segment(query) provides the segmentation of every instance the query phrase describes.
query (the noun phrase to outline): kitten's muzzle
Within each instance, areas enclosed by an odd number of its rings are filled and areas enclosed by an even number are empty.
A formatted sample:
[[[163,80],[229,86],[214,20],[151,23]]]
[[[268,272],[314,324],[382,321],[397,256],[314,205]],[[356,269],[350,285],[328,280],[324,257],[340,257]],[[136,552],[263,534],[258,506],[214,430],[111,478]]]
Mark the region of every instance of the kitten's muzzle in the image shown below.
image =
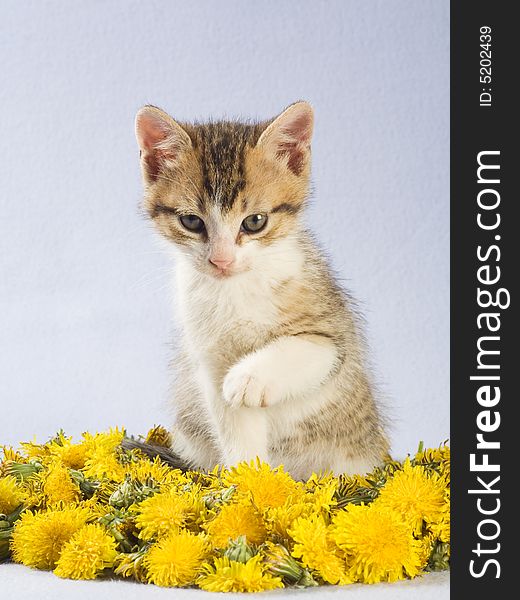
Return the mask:
[[[210,258],[209,261],[220,271],[226,271],[232,266],[234,262],[234,258],[225,258],[221,257],[223,258]]]

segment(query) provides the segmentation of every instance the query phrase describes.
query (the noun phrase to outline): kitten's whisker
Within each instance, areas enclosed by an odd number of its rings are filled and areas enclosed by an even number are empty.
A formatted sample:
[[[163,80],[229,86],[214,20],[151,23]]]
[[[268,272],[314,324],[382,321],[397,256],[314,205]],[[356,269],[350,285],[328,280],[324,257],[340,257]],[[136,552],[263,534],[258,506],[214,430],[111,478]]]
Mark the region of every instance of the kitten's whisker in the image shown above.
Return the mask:
[[[130,288],[131,291],[133,291],[145,289],[149,289],[154,292],[157,291],[168,291],[171,289],[171,285],[167,282],[161,279],[154,279],[156,280],[145,281],[138,284],[133,284]],[[159,283],[161,284],[159,286],[155,285]]]
[[[135,233],[135,232],[144,230],[143,229],[143,222],[141,221],[140,225],[137,226],[129,230],[124,233],[111,239],[111,243],[118,244],[119,244]]]
[[[166,274],[172,274],[172,268],[161,266],[163,267],[158,267],[149,271],[143,275],[138,278],[134,283],[139,284],[144,281],[151,276],[161,275],[161,277]]]

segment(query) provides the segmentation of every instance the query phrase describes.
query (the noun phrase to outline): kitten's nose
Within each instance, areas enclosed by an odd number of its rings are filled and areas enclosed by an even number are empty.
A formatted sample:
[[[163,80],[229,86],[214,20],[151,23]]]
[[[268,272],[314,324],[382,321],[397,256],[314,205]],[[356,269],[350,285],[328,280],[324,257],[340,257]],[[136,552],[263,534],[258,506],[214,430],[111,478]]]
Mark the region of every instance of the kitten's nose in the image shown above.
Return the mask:
[[[219,258],[215,257],[216,258],[211,258],[209,259],[212,264],[218,268],[222,270],[224,270],[231,266],[234,261],[234,258],[223,257]]]

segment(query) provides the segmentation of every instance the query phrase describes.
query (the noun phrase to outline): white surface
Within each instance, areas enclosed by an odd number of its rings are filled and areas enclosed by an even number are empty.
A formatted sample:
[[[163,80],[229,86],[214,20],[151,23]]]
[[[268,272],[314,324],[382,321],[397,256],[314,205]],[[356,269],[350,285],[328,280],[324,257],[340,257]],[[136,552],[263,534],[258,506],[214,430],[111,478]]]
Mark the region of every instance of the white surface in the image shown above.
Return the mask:
[[[20,597],[26,600],[53,600],[65,598],[90,600],[94,597],[102,599],[119,600],[140,600],[174,598],[185,600],[197,600],[224,597],[199,590],[162,588],[156,586],[139,584],[129,581],[114,580],[100,581],[74,581],[60,579],[51,573],[32,570],[20,565],[7,564],[0,566],[0,582],[2,597],[9,600]],[[411,581],[405,581],[392,584],[333,586],[326,586],[301,590],[279,590],[257,594],[250,596],[242,594],[225,594],[226,597],[255,598],[308,598],[314,600],[340,599],[344,597],[350,600],[403,600],[407,599],[422,600],[449,600],[449,572],[429,574]]]
[[[392,440],[396,456],[414,450],[420,438],[432,446],[448,437],[449,314],[448,229],[449,175],[449,2],[440,0],[351,0],[179,1],[95,0],[71,3],[60,0],[13,2],[1,0],[0,49],[2,72],[0,91],[0,321],[1,441],[11,443],[36,435],[43,441],[60,427],[73,434],[121,423],[133,432],[143,432],[154,423],[169,421],[164,405],[169,378],[167,366],[172,330],[167,263],[137,209],[141,193],[133,120],[136,110],[147,101],[161,106],[180,119],[241,115],[261,119],[273,116],[291,102],[302,97],[314,103],[316,114],[314,149],[314,202],[308,221],[329,253],[339,276],[354,293],[368,322],[368,335],[375,372],[393,422]]]

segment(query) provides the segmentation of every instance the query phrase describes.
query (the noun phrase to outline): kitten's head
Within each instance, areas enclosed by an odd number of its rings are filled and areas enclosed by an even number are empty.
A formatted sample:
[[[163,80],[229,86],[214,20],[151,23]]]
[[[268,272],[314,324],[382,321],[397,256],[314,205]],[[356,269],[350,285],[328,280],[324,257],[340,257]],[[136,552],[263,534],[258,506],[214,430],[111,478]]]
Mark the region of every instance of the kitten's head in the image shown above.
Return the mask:
[[[141,166],[145,188],[144,207],[161,234],[181,249],[183,254],[188,256],[198,271],[216,277],[227,277],[262,267],[262,253],[272,253],[298,226],[298,219],[308,194],[310,171],[310,146],[313,124],[313,110],[307,102],[296,102],[270,122],[256,124],[246,124],[235,122],[217,122],[205,124],[180,124],[155,106],[145,106],[136,116],[136,134],[140,150]]]

